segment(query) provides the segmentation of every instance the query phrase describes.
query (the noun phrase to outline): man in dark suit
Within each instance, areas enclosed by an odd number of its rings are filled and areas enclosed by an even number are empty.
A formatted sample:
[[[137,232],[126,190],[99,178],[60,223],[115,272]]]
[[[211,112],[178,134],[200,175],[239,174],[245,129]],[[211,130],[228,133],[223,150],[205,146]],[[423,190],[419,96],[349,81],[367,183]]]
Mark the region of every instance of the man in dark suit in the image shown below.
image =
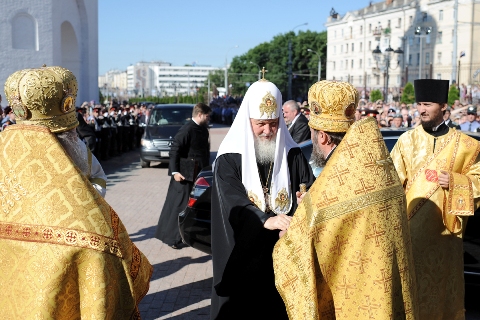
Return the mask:
[[[211,111],[211,108],[201,102],[194,106],[191,120],[181,127],[175,137],[169,153],[170,157],[168,173],[171,177],[166,199],[161,213],[156,231],[155,237],[174,249],[178,249],[182,247],[181,242],[181,238],[178,226],[178,215],[187,205],[189,197],[197,173],[194,169],[193,179],[187,175],[188,168],[181,165],[181,159],[195,159],[196,166],[199,170],[209,165],[210,155],[210,145],[209,138],[208,123]]]
[[[285,102],[282,108],[283,112],[283,115],[289,131],[293,139],[297,143],[299,143],[310,139],[311,135],[310,129],[308,125],[308,119],[300,112],[300,108],[294,100],[290,100]]]

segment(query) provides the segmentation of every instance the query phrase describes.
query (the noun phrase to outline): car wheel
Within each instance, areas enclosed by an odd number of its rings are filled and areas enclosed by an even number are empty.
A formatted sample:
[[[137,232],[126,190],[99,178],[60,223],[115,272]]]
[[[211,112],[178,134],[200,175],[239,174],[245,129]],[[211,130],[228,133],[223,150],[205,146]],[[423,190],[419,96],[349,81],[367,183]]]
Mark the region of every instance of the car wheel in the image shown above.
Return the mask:
[[[142,168],[146,168],[150,167],[150,163],[149,161],[145,161],[142,159],[140,159],[140,163]]]

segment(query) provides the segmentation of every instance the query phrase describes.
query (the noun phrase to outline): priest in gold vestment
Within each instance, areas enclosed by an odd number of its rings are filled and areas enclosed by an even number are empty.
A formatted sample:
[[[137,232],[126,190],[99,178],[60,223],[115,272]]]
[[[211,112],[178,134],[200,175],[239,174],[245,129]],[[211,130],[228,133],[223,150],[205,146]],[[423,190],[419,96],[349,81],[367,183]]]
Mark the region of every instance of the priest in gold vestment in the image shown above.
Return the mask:
[[[284,301],[290,319],[418,319],[413,261],[406,214],[406,202],[403,189],[375,120],[369,117],[352,124],[358,101],[358,93],[352,85],[340,82],[320,81],[309,89],[308,98],[311,112],[309,124],[312,130],[312,140],[315,154],[323,136],[347,132],[334,151],[328,155],[325,167],[300,204],[285,235],[277,243],[273,252],[276,286]]]
[[[464,319],[463,243],[462,238],[466,225],[467,218],[472,215],[478,206],[480,194],[480,166],[478,159],[480,144],[474,139],[444,124],[443,116],[447,105],[449,82],[445,80],[421,79],[414,82],[415,93],[418,110],[421,116],[422,125],[401,135],[391,154],[401,182],[404,186],[407,200],[407,215],[410,227],[417,283],[421,319],[443,319],[447,320]]]
[[[38,69],[27,69],[16,72],[7,79],[5,86],[7,97],[17,118],[17,124],[10,126],[0,134],[0,308],[3,319],[140,319],[138,304],[148,290],[152,267],[146,258],[131,241],[125,228],[116,213],[103,198],[95,184],[102,182],[90,176],[91,170],[82,161],[89,162],[75,145],[79,140],[74,136],[61,143],[58,138],[58,134],[71,131],[78,125],[75,110],[77,83],[73,73],[61,67],[43,67]]]

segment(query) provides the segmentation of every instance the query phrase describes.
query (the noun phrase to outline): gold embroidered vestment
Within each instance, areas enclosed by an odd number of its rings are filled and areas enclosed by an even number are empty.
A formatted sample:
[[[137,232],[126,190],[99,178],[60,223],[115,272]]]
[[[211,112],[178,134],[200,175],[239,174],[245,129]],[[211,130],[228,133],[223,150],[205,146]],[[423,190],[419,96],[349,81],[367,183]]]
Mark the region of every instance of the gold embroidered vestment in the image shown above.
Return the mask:
[[[146,258],[131,241],[117,214],[97,192],[70,159],[54,135],[45,126],[17,125],[7,127],[0,135],[0,289],[0,309],[5,319],[139,319],[138,304],[148,290],[152,267]]]
[[[406,197],[375,121],[369,117],[352,125],[296,211],[286,234],[277,243],[273,252],[276,286],[284,301],[290,319],[416,319],[415,276],[411,273],[413,262],[405,210]]]
[[[474,139],[451,128],[446,135],[435,138],[420,127],[402,134],[392,152],[392,158],[401,181],[404,186],[407,199],[407,212],[409,221],[414,259],[421,319],[464,319],[463,243],[462,238],[468,216],[472,215],[479,204],[480,188],[480,165],[477,158],[480,150],[480,144]],[[449,171],[450,177],[448,190],[441,187],[437,181],[441,171]]]

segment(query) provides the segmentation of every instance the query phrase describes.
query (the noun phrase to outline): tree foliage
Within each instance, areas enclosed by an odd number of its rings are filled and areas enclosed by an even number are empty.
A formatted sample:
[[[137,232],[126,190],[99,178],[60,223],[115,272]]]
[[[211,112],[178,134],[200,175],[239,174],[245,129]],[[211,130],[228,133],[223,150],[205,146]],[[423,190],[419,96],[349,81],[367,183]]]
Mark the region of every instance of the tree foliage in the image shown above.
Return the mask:
[[[404,88],[402,93],[401,100],[402,103],[410,104],[415,102],[415,98],[414,87],[412,83],[408,81]]]
[[[453,106],[455,102],[455,100],[459,100],[459,91],[455,85],[451,85],[448,94],[448,105]]]
[[[289,41],[291,41],[292,55],[292,97],[301,100],[306,100],[309,87],[317,81],[318,64],[319,58],[316,54],[306,49],[311,49],[317,52],[320,56],[322,64],[322,78],[326,77],[326,54],[327,32],[300,31],[297,35],[292,31],[285,34],[280,34],[276,36],[269,42],[262,43],[251,49],[243,55],[234,57],[228,71],[228,80],[232,87],[231,93],[234,95],[243,95],[248,88],[248,85],[258,80],[258,76],[259,68],[265,67],[268,71],[264,77],[274,83],[281,91],[285,100],[287,98],[288,82],[288,52]],[[224,87],[224,70],[210,75],[210,81],[218,86]]]
[[[383,96],[380,90],[376,89],[370,92],[370,101],[374,102],[379,100],[383,100]]]

